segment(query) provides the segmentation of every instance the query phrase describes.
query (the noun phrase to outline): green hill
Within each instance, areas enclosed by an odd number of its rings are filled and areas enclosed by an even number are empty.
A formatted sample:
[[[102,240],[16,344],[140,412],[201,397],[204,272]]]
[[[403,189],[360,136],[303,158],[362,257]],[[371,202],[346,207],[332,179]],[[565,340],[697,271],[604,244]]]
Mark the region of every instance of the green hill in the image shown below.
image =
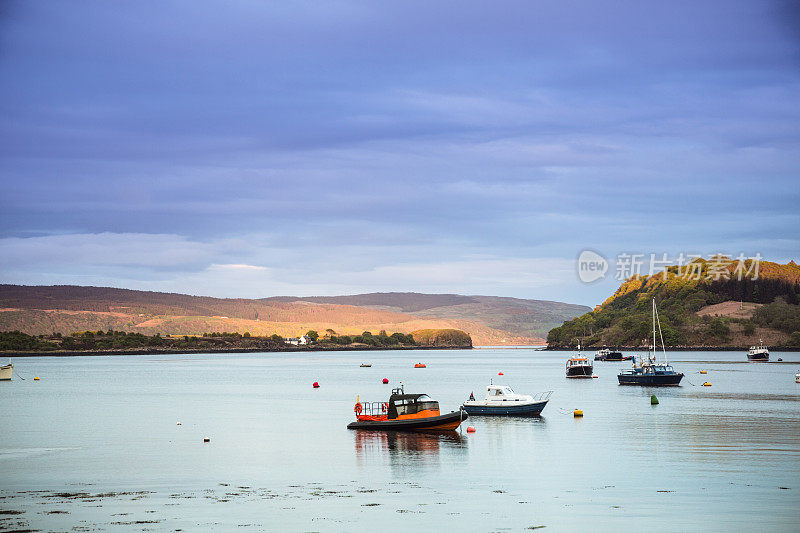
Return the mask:
[[[463,331],[452,329],[425,329],[412,332],[411,335],[415,342],[424,345],[447,347],[472,347],[472,341],[469,335]]]
[[[784,265],[761,261],[756,273],[752,262],[739,263],[721,256],[708,260],[698,259],[682,267],[672,266],[654,276],[637,276],[623,282],[614,294],[594,310],[549,331],[547,339],[550,348],[574,347],[579,343],[588,347],[610,346],[636,348],[647,345],[652,330],[651,299],[656,298],[665,345],[676,347],[746,346],[764,339],[769,345],[800,347],[800,267],[792,261]]]

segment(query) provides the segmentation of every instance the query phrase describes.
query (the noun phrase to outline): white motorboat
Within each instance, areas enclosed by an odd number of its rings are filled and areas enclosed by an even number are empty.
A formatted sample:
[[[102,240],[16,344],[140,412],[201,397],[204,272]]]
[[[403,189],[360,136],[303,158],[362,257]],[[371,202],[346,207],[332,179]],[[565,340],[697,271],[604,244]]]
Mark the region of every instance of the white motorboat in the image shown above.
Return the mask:
[[[755,361],[769,361],[769,353],[768,348],[764,345],[762,340],[759,345],[750,347],[747,354],[748,360]]]
[[[474,396],[470,394],[470,399],[463,404],[463,409],[470,415],[505,415],[528,416],[539,416],[549,400],[552,391],[541,392],[535,396],[517,394],[509,386],[501,385],[488,385],[486,395],[483,400],[475,400]]]
[[[9,365],[0,366],[0,381],[11,381],[13,373],[13,364],[7,364]]]

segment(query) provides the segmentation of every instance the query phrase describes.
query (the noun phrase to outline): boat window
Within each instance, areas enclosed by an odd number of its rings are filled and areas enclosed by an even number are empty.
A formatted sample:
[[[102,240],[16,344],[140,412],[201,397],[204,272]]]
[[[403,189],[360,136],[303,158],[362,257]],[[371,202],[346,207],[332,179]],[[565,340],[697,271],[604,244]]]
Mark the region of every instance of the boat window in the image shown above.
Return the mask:
[[[439,406],[438,402],[431,400],[424,402],[419,402],[417,405],[418,411],[428,410],[432,410],[439,411]]]
[[[402,415],[415,414],[421,411],[428,410],[439,410],[439,403],[426,395],[422,395],[416,400],[407,400],[395,401],[396,410],[398,415]]]
[[[502,395],[502,393],[500,389],[495,389],[494,391],[494,395],[497,396]]]

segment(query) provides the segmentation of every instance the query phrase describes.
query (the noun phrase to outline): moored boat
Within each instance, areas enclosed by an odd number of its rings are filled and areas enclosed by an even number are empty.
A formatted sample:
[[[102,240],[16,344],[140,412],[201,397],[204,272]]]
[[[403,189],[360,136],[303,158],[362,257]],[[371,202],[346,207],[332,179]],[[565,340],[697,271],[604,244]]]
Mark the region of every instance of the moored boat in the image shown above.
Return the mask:
[[[594,358],[595,360],[604,361],[618,361],[631,360],[633,356],[624,356],[621,352],[617,351],[613,351],[607,348],[602,349],[597,351]]]
[[[593,366],[591,361],[587,357],[583,357],[580,352],[580,345],[578,345],[578,353],[574,356],[568,359],[566,365],[566,378],[592,378],[593,370]]]
[[[750,361],[769,361],[769,352],[767,347],[763,345],[763,340],[760,340],[760,344],[757,346],[752,346],[749,348],[747,356]]]
[[[402,386],[393,390],[388,402],[366,402],[362,404],[358,398],[354,408],[357,420],[347,425],[348,429],[354,429],[388,431],[451,431],[456,429],[462,421],[468,419],[468,414],[462,410],[456,411],[442,415],[439,408],[439,403],[425,394],[406,394]]]
[[[618,373],[618,381],[620,385],[663,386],[678,386],[684,374],[676,372],[668,362],[655,303],[655,298],[652,302],[653,326],[653,340],[652,351],[649,351],[647,357],[641,360],[633,359],[633,368]],[[664,356],[664,363],[659,364],[656,360],[656,323],[661,339],[662,349]]]
[[[502,385],[488,385],[485,400],[475,400],[473,395],[470,395],[470,399],[464,402],[462,408],[470,415],[497,416],[539,416],[552,395],[552,391],[541,392],[535,396],[517,394],[510,387]]]
[[[7,364],[9,365],[0,366],[0,381],[11,381],[13,374],[13,364]]]
[[[800,383],[800,372],[799,372],[795,374],[795,379],[796,383]]]

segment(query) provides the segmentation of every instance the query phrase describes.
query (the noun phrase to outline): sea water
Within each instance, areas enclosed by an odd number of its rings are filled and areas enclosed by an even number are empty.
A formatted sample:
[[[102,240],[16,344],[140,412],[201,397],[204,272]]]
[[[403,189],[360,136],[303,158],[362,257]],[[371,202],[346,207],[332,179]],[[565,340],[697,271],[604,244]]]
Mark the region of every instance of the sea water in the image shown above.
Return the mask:
[[[411,530],[520,531],[545,526],[547,531],[797,531],[800,523],[800,386],[793,378],[800,369],[800,353],[771,353],[772,363],[748,363],[743,352],[674,352],[669,362],[686,375],[680,387],[659,389],[619,386],[615,375],[630,362],[595,362],[596,379],[565,379],[566,352],[487,348],[471,350],[339,352],[16,358],[14,380],[0,385],[0,528],[52,531],[136,530],[337,531]],[[555,391],[541,418],[469,418],[458,432],[447,435],[347,431],[356,401],[384,401],[401,382],[409,393],[426,393],[438,400],[444,413],[456,409],[473,392],[480,399],[491,381],[524,394]],[[575,408],[584,411],[583,419],[572,416]],[[659,405],[651,405],[650,394],[657,394]]]

